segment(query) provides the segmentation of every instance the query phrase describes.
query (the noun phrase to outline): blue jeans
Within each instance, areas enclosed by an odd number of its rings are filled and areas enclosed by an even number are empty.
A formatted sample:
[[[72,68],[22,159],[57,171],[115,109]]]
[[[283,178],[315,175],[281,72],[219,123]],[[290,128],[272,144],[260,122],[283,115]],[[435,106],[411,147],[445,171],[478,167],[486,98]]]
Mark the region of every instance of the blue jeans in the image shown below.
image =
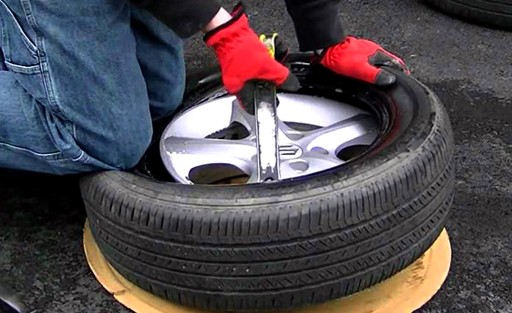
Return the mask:
[[[68,174],[101,170],[126,169],[133,167],[146,151],[152,136],[152,121],[171,114],[182,101],[185,82],[185,70],[182,42],[172,31],[148,13],[133,6],[126,0],[0,0],[0,167],[58,174]]]

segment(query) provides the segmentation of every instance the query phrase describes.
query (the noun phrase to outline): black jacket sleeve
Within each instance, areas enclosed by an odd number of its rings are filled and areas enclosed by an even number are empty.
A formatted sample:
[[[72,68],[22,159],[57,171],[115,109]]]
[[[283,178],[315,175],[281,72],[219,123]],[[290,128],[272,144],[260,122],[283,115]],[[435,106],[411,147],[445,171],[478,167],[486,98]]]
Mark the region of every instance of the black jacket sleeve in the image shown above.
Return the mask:
[[[338,16],[340,0],[285,0],[288,11],[294,23],[299,45],[301,51],[311,51],[326,48],[343,40],[345,36],[342,27],[341,22]]]
[[[163,22],[179,35],[182,38],[187,38],[198,32],[210,22],[219,10],[221,8],[218,2],[214,0],[129,0],[134,4],[147,10]]]
[[[294,23],[301,51],[309,51],[326,48],[341,41],[345,36],[338,15],[339,4],[340,0],[285,0],[288,11]],[[219,3],[215,0],[129,0],[133,3],[149,11],[177,33],[181,38],[186,38],[194,34],[204,27],[216,14],[220,8]]]

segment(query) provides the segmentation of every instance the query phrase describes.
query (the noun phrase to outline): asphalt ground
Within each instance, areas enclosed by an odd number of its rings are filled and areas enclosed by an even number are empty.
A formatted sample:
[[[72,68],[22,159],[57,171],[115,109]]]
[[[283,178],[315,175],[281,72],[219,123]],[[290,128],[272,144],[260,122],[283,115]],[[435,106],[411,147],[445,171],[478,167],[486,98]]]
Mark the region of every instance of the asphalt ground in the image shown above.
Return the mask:
[[[512,32],[504,32],[469,24],[441,14],[418,0],[345,0],[340,14],[349,33],[373,39],[403,57],[412,70],[412,74],[433,89],[447,106],[455,133],[457,174],[455,202],[447,228],[451,237],[453,256],[451,272],[443,288],[419,313],[460,312],[505,313],[512,312],[512,239],[510,235],[512,224]],[[34,312],[98,313],[129,312],[116,302],[95,280],[86,263],[82,247],[82,232],[85,216],[78,189],[77,177],[53,177],[2,170],[0,176],[0,280],[11,285]],[[247,0],[248,7],[254,27],[261,32],[279,31],[296,49],[293,28],[282,3],[266,0]],[[212,63],[214,57],[204,47],[197,35],[187,43],[186,55],[189,70],[201,68]]]

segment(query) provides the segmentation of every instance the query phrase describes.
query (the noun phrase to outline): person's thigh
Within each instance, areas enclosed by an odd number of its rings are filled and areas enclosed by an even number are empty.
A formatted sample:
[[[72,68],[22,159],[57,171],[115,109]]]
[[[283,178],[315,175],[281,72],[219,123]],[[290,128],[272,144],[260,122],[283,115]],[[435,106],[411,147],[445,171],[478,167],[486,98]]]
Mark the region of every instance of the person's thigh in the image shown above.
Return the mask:
[[[50,0],[0,0],[0,12],[2,32],[2,48],[6,66],[25,91],[43,108],[40,118],[48,135],[58,150],[67,157],[87,163],[104,164],[106,168],[128,169],[139,160],[149,144],[152,132],[146,85],[136,56],[136,43],[130,26],[131,16],[131,6],[127,0],[76,0],[72,1]],[[11,126],[0,125],[0,129]]]
[[[185,86],[185,68],[183,48],[183,42],[172,30],[149,13],[137,7],[132,7],[132,20],[131,24],[136,42],[137,58],[146,82],[149,99],[151,114],[154,120],[170,115],[182,103]]]
[[[100,169],[109,169],[108,165],[99,163],[93,160],[89,160],[85,154],[73,159],[59,149],[49,134],[45,116],[47,115],[46,108],[38,103],[19,83],[12,72],[0,70],[0,167],[62,175],[93,171]],[[64,127],[59,120],[54,120],[52,127]]]

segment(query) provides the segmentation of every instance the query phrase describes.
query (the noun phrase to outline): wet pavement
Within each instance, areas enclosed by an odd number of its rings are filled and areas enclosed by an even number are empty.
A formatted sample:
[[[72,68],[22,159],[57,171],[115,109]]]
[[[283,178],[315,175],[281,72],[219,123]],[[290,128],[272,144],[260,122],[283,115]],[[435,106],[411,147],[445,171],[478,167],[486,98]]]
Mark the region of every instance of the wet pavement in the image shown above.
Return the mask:
[[[432,88],[447,106],[455,132],[457,177],[456,196],[448,228],[453,248],[453,258],[451,272],[444,286],[434,299],[418,312],[423,313],[461,312],[468,313],[512,313],[512,191],[512,32],[504,32],[473,25],[445,16],[417,0],[377,0],[371,1],[345,0],[341,15],[349,33],[374,39],[403,57],[415,76]],[[10,284],[34,312],[61,313],[124,313],[129,312],[111,298],[96,281],[86,264],[81,241],[85,214],[82,207],[76,177],[52,177],[1,170],[0,175],[0,280]],[[255,28],[260,32],[278,31],[295,46],[292,25],[281,2],[265,0],[250,1],[246,2]],[[189,69],[196,69],[212,63],[214,57],[204,47],[197,35],[187,45],[186,55]]]

